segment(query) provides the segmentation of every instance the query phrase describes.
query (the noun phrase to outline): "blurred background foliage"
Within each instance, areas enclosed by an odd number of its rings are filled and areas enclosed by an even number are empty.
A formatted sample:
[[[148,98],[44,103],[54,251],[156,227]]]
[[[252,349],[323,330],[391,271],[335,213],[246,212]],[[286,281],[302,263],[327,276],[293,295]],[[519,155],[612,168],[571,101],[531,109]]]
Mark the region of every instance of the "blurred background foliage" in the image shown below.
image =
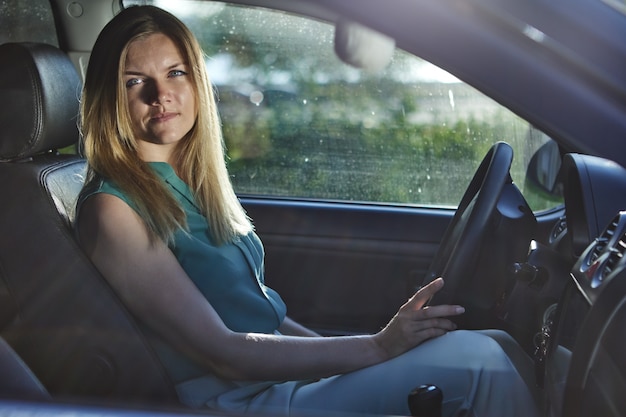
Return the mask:
[[[334,26],[325,22],[262,8],[241,7],[228,3],[186,1],[173,10],[198,37],[207,56],[207,65],[216,89],[233,184],[238,193],[287,197],[442,206],[456,206],[484,155],[493,143],[502,140],[511,144],[516,153],[511,176],[523,190],[526,167],[532,155],[546,140],[542,136],[529,134],[532,129],[526,122],[469,86],[418,57],[397,50],[390,64],[380,73],[371,73],[354,68],[340,61],[334,52]],[[553,207],[556,203],[527,188],[524,192],[534,210]]]

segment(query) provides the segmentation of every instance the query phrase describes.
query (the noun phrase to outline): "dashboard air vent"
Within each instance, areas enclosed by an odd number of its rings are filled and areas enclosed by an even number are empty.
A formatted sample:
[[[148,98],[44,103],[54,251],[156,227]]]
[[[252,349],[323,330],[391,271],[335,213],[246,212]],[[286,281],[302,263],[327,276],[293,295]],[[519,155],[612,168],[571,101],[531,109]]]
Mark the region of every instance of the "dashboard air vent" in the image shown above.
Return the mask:
[[[552,244],[556,242],[562,238],[566,234],[567,230],[567,224],[566,217],[562,215],[554,225],[551,231],[549,238],[549,243]]]
[[[602,279],[606,277],[613,271],[624,256],[626,252],[626,234],[621,236],[621,237],[616,243],[610,250],[610,253],[602,269],[601,274]]]
[[[614,235],[620,219],[619,216],[612,220],[612,221],[607,227],[602,235],[596,239],[594,248],[589,258],[588,263],[590,265],[594,263],[600,256],[605,249],[608,243],[610,242]]]

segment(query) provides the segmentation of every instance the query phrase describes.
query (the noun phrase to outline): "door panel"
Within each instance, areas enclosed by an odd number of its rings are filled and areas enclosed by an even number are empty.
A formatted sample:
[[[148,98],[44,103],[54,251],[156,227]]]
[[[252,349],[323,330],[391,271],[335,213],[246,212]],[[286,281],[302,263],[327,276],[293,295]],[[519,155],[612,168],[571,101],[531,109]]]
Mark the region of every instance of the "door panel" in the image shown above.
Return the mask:
[[[325,334],[338,334],[372,332],[382,328],[414,291],[424,277],[452,214],[452,210],[406,208],[340,203],[320,203],[246,198],[241,201],[252,218],[266,249],[266,283],[281,294],[288,306],[288,315],[297,321]]]

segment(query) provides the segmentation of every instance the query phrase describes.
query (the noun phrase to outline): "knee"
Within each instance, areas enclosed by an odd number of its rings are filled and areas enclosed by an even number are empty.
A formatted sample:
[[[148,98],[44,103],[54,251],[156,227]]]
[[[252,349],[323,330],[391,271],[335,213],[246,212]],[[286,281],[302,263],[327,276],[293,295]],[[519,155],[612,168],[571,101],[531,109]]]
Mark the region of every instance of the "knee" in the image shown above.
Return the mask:
[[[452,354],[459,355],[461,360],[469,366],[485,369],[499,369],[510,367],[510,362],[507,355],[502,346],[496,338],[481,332],[466,330],[459,330],[445,335],[449,339],[445,342],[451,346]],[[506,336],[506,333],[501,333]],[[494,333],[494,336],[499,336]]]

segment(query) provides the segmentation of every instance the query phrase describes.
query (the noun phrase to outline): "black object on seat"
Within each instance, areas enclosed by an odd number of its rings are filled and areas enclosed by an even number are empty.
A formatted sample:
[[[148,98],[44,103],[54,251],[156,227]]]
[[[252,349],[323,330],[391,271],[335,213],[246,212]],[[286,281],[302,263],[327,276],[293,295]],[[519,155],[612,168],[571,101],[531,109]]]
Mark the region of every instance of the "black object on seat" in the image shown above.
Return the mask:
[[[80,80],[69,58],[57,48],[44,44],[14,43],[0,45],[0,99],[4,106],[0,116],[0,283],[0,334],[29,367],[53,396],[107,398],[125,402],[177,402],[175,391],[160,362],[139,331],[135,322],[103,278],[75,242],[71,227],[76,199],[84,180],[85,162],[80,156],[59,154],[56,150],[78,143],[77,123]],[[5,375],[0,367],[0,380]]]
[[[434,385],[421,385],[410,392],[408,396],[408,404],[411,416],[422,417],[441,417],[442,413],[443,394],[440,388]]]
[[[550,338],[550,351],[546,363],[546,391],[549,401],[549,415],[566,417],[599,416],[607,417],[626,416],[626,321],[626,249],[626,212],[620,212],[610,223],[601,236],[588,246],[575,265],[571,274],[572,279],[559,303],[553,333]]]

